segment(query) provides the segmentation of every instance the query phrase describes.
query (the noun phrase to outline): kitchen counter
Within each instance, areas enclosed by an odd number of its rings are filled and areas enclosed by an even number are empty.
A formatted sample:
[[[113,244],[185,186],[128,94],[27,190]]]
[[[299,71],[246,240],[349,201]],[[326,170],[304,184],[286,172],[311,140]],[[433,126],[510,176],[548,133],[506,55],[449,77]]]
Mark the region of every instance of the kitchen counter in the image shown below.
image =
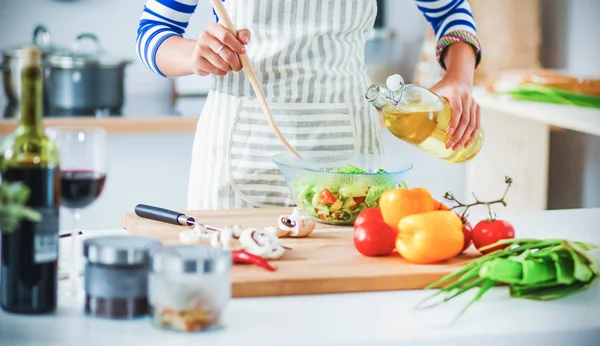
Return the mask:
[[[87,317],[82,314],[82,303],[60,302],[60,306],[55,316],[23,316],[0,313],[0,344],[26,346],[83,344],[87,346],[104,345],[131,345],[160,346],[169,345],[277,346],[324,345],[330,346],[353,345],[360,346],[395,345],[503,345],[597,345],[600,338],[600,280],[585,291],[557,301],[542,302],[509,298],[506,287],[495,287],[475,304],[451,327],[447,324],[472,296],[459,298],[439,307],[418,312],[411,309],[415,304],[431,292],[412,291],[235,299],[231,301],[224,317],[225,329],[203,334],[187,334],[165,331],[154,327],[149,318],[127,321],[116,321]],[[600,209],[574,209],[569,210],[503,213],[499,215],[513,224],[519,237],[533,237],[544,238],[565,237],[576,240],[600,243],[597,223],[600,218]],[[85,236],[103,235],[109,231],[84,231]],[[110,230],[110,233],[124,234],[125,230]],[[484,218],[480,215],[472,220]]]
[[[177,104],[173,104],[168,96],[136,95],[127,98],[121,113],[117,115],[62,116],[47,116],[42,119],[44,127],[62,125],[95,126],[103,127],[108,133],[125,134],[158,133],[194,133],[199,115],[204,103],[204,99],[178,99]],[[17,127],[17,120],[12,112],[8,112],[6,104],[1,106],[4,112],[0,120],[0,137],[10,134]],[[186,103],[186,108],[198,110],[194,112],[181,113],[178,104]],[[193,103],[191,108],[187,103]]]
[[[580,132],[593,135],[600,136],[600,109],[571,106],[545,103],[514,100],[506,96],[497,97],[489,93],[481,87],[474,88],[473,97],[478,103],[483,111],[492,111],[501,112],[508,115],[535,121],[556,127]]]

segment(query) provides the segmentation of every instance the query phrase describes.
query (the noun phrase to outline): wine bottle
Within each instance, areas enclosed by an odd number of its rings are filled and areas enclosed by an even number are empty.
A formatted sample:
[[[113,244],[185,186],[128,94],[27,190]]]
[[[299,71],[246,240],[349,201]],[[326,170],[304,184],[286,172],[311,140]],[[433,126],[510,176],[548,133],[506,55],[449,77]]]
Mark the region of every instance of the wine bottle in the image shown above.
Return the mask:
[[[22,221],[14,231],[2,233],[1,244],[2,248],[1,255],[0,305],[6,312],[29,314],[39,314],[53,312],[57,304],[59,208],[60,204],[60,181],[59,158],[57,147],[44,133],[42,126],[43,96],[43,78],[41,51],[38,47],[25,47],[21,52],[23,64],[21,75],[22,93],[20,107],[21,111],[19,125],[13,134],[7,138],[2,147],[4,159],[2,177],[7,182],[21,182],[29,188],[30,192],[26,205],[38,211],[42,217],[40,222]]]

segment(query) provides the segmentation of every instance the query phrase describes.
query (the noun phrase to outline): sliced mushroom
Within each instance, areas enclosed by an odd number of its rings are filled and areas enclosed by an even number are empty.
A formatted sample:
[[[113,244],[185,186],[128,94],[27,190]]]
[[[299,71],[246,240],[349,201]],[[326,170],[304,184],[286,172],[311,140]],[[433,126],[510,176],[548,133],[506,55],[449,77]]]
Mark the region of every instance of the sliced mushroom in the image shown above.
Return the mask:
[[[281,257],[285,251],[280,239],[273,233],[263,230],[261,230],[250,228],[243,231],[239,239],[242,249],[257,256],[259,256],[268,259],[277,259]]]
[[[289,229],[282,229],[281,227],[277,228],[279,227],[268,226],[270,227],[266,227],[265,230],[266,231],[273,234],[274,235],[279,238],[286,237],[288,236],[291,230]]]
[[[198,244],[206,242],[210,242],[213,235],[211,231],[209,231],[205,228],[197,224],[193,229],[187,229],[179,233],[179,238],[182,244],[187,245]]]
[[[238,240],[234,238],[234,229],[230,228],[231,227],[227,227],[218,232],[214,232],[211,239],[211,246],[221,249],[228,250],[236,250],[242,248]]]
[[[285,229],[290,231],[288,235],[291,237],[305,237],[311,234],[316,226],[316,222],[311,218],[307,215],[302,212],[299,208],[294,208],[294,209],[291,215],[282,215],[279,217],[278,224],[280,228]]]

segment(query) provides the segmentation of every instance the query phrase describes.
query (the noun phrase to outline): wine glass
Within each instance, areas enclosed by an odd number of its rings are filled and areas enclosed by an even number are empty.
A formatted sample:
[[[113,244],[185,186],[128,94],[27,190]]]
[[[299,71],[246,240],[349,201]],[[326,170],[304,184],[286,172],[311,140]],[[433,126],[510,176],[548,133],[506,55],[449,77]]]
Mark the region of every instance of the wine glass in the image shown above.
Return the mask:
[[[72,211],[73,221],[71,240],[69,283],[66,296],[76,296],[79,289],[79,277],[77,267],[77,260],[76,247],[82,209],[91,205],[101,194],[105,183],[107,170],[107,138],[105,130],[101,127],[85,126],[55,126],[46,128],[46,134],[58,148],[60,161],[60,174],[61,206]]]

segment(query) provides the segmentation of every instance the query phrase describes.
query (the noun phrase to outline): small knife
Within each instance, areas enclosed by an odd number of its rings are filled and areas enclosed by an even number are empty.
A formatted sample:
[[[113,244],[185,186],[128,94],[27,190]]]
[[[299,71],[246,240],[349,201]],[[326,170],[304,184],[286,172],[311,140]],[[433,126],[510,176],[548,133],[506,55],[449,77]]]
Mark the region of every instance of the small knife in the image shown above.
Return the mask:
[[[140,217],[171,224],[178,225],[193,227],[197,224],[195,219],[194,218],[179,212],[158,207],[142,204],[137,204],[134,210],[136,215]],[[221,231],[218,228],[202,224],[198,224],[209,230],[216,231]]]
[[[201,226],[209,230],[219,232],[222,230],[215,227],[197,223],[195,219],[183,213],[150,205],[138,204],[134,209],[136,215],[140,217],[176,225],[193,227],[196,225]],[[282,246],[286,249],[291,250],[288,246]]]

